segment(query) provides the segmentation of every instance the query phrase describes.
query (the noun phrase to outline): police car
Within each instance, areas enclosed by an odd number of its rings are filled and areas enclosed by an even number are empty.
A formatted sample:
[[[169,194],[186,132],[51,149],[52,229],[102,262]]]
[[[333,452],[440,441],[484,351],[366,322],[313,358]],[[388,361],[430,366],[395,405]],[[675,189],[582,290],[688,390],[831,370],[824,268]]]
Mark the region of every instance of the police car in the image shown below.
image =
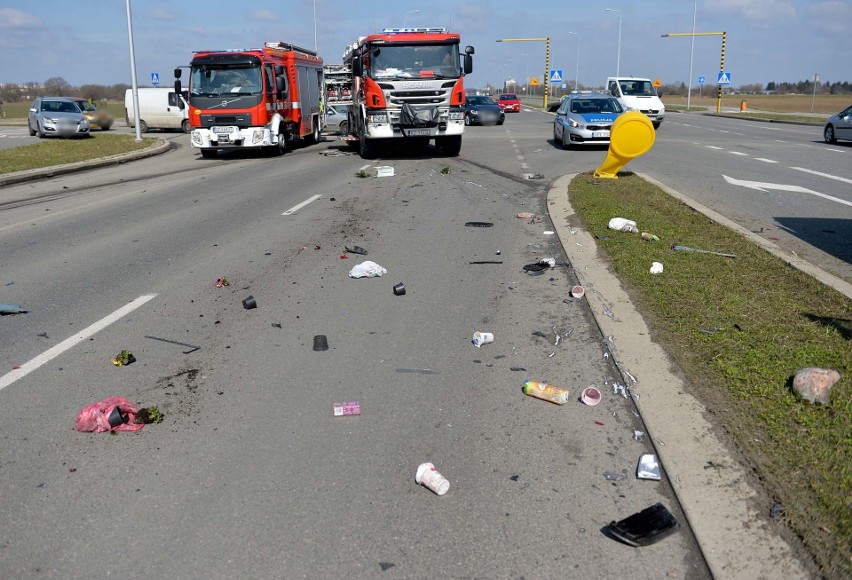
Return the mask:
[[[554,142],[563,148],[567,148],[573,145],[609,145],[611,126],[615,120],[624,110],[620,103],[611,95],[598,93],[584,92],[571,92],[562,102],[556,112],[553,129]]]

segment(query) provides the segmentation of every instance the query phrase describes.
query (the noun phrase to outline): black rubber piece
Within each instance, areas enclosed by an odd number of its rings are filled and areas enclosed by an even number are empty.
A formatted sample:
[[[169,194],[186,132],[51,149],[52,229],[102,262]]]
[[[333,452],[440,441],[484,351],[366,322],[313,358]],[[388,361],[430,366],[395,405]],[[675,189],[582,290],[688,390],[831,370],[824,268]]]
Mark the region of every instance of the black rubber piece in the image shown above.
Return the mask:
[[[246,309],[253,309],[257,307],[256,301],[253,296],[249,295],[251,296],[246,297],[242,302],[243,307]]]
[[[108,417],[108,422],[111,427],[115,427],[122,424],[126,423],[126,418],[121,412],[118,406],[115,406],[112,411]]]
[[[465,225],[467,227],[492,227],[494,223],[488,222],[470,221],[472,222],[466,222]]]
[[[314,337],[313,350],[316,351],[324,351],[328,350],[328,346],[327,337],[324,335],[317,335]]]
[[[349,247],[350,246],[345,246],[345,250],[347,253],[351,253],[363,255],[367,255],[368,251],[365,249],[359,246],[355,246]]]
[[[406,289],[404,284],[403,283],[399,283],[393,286],[393,293],[398,296],[406,294]]]

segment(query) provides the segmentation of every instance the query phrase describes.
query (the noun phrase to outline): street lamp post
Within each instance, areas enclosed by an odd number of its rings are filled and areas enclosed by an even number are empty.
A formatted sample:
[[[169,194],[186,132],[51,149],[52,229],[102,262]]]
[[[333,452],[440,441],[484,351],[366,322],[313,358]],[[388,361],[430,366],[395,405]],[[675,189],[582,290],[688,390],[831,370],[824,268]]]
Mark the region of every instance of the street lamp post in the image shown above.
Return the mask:
[[[418,9],[416,10],[415,10],[407,12],[404,14],[403,25],[404,29],[406,26],[406,19],[408,14],[416,14],[420,13],[420,10]]]
[[[130,0],[126,0],[126,10],[128,30],[131,71],[132,95],[135,125],[136,142],[142,142],[138,94],[133,35],[132,28],[131,7]]]
[[[579,77],[580,50],[580,34],[573,32],[566,32],[570,35],[575,35],[577,38],[577,56],[575,70],[575,90],[579,91],[578,79]]]
[[[617,50],[617,67],[616,76],[620,76],[620,61],[621,45],[621,41],[622,19],[621,10],[616,9],[606,8],[606,11],[614,12],[618,13],[619,17],[618,47]]]
[[[316,7],[316,0],[313,0],[313,17],[314,31],[315,47],[315,51],[313,52],[317,53],[318,51],[317,36],[317,30]]]
[[[696,25],[697,5],[697,0],[694,0],[693,22],[691,43],[690,62],[688,81],[687,112],[690,108],[691,100],[691,86],[693,71],[693,58],[694,54],[695,32]]]

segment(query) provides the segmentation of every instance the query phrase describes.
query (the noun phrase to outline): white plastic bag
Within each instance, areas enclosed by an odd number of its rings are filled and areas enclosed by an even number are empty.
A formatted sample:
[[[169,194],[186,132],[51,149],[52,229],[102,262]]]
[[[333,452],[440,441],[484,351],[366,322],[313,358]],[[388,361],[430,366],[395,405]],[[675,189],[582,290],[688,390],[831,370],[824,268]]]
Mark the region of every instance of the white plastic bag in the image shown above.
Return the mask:
[[[370,278],[383,275],[387,273],[387,269],[371,261],[366,261],[357,265],[350,270],[349,275],[350,278],[361,278],[365,277]]]
[[[649,272],[652,274],[659,274],[663,273],[664,269],[664,267],[662,263],[658,262],[653,262]]]
[[[638,233],[637,222],[620,217],[615,217],[610,220],[608,224],[608,228],[615,230],[633,233]]]

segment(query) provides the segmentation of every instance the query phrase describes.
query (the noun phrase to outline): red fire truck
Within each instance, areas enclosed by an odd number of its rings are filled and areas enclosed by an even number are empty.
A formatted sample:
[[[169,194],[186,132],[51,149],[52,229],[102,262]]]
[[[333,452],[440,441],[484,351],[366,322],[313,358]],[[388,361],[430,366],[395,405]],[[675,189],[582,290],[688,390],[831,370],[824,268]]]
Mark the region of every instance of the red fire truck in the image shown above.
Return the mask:
[[[381,33],[363,37],[348,47],[344,53],[344,64],[351,69],[353,77],[352,105],[349,116],[350,135],[343,139],[364,158],[373,158],[382,144],[392,144],[394,139],[404,139],[426,145],[432,138],[445,155],[456,156],[460,152],[464,127],[464,110],[465,94],[462,78],[472,71],[473,46],[467,46],[462,56],[459,51],[460,36],[443,28],[387,28]]]
[[[320,140],[321,122],[320,102],[322,95],[323,61],[315,52],[282,42],[266,42],[263,48],[195,52],[189,67],[189,121],[192,128],[191,146],[199,149],[205,158],[216,156],[218,150],[240,148],[275,148],[281,155],[301,139],[313,144]],[[174,70],[176,91],[180,92],[181,67]]]

